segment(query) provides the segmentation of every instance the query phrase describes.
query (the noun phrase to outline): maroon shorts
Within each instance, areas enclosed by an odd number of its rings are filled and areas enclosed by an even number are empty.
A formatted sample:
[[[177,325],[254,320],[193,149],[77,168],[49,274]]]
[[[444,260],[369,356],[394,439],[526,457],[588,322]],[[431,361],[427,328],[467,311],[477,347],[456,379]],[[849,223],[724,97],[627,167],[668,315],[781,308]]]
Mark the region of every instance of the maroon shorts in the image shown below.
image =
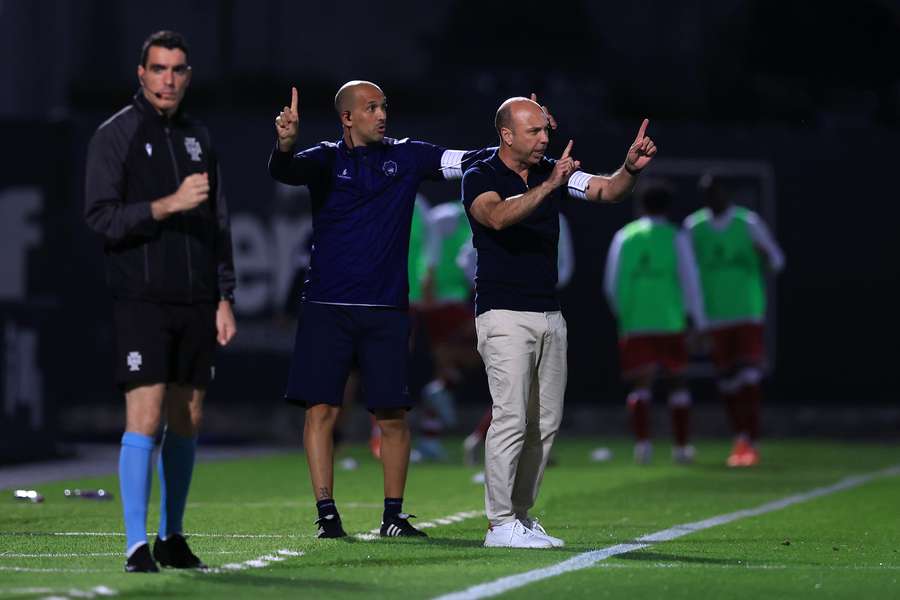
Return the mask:
[[[474,335],[474,309],[469,303],[454,303],[419,309],[431,344],[440,344],[455,340],[463,340]]]
[[[749,323],[723,327],[711,330],[710,335],[712,342],[712,358],[717,370],[726,371],[740,365],[762,365],[765,361],[764,329],[762,324]]]
[[[682,333],[662,334],[634,335],[623,338],[619,341],[621,368],[623,375],[627,376],[636,371],[651,367],[661,368],[672,374],[678,374],[684,371],[688,362],[688,354],[686,344],[686,336]]]

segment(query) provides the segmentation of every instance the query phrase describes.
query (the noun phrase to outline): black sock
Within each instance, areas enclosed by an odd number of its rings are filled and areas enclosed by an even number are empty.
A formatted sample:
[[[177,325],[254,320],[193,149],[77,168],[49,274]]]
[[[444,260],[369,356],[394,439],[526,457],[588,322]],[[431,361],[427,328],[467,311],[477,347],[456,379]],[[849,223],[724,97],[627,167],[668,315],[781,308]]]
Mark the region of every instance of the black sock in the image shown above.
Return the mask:
[[[329,515],[337,515],[338,513],[334,499],[322,499],[316,503],[319,518],[323,518]]]
[[[395,517],[402,512],[402,505],[403,499],[402,498],[384,498],[384,506],[383,521],[387,521]]]

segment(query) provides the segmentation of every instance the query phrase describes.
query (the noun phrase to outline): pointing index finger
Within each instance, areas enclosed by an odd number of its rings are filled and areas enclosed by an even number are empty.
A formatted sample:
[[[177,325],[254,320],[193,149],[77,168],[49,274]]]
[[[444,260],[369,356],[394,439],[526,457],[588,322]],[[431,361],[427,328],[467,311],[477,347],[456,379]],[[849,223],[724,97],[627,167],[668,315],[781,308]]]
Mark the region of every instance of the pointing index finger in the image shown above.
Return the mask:
[[[571,139],[570,139],[562,155],[560,160],[568,158],[572,148],[573,144],[573,140]]]
[[[291,98],[291,103],[290,108],[293,113],[296,113],[298,109],[298,92],[296,87],[292,87]]]
[[[649,123],[649,120],[645,118],[642,123],[639,129],[638,133],[636,137],[636,141],[642,140],[645,134],[646,129]]]

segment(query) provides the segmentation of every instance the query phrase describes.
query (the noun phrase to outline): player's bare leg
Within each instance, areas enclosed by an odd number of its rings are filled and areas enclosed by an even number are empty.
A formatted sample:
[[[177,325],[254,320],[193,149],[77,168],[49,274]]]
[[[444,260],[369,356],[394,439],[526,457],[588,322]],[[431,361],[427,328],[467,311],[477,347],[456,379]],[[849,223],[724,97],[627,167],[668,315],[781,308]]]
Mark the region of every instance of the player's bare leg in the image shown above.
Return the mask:
[[[385,505],[380,533],[384,537],[411,536],[426,536],[411,525],[408,520],[412,515],[402,512],[402,504],[408,469],[411,444],[411,436],[404,409],[375,410],[375,417],[382,433],[381,457],[384,473],[384,483]]]
[[[333,499],[333,430],[340,414],[340,408],[325,404],[318,404],[308,407],[305,414],[304,431],[304,447],[306,452],[313,492],[317,501]]]
[[[404,492],[408,469],[411,440],[410,430],[406,418],[405,410],[401,409],[392,410],[376,411],[375,416],[382,433],[382,445],[381,456],[384,472],[384,489],[385,497],[402,497]]]
[[[171,384],[167,387],[164,399],[165,417],[167,430],[173,431],[183,437],[193,437],[199,434],[203,413],[203,404],[206,391],[188,386]]]
[[[316,522],[319,527],[317,537],[322,538],[338,538],[347,536],[344,532],[333,496],[334,429],[341,412],[340,407],[323,404],[317,404],[308,407],[305,414],[304,431],[304,443],[312,485],[319,517]]]
[[[146,385],[132,388],[126,391],[126,432],[133,432],[148,436],[155,436],[160,424],[165,390],[165,384]]]

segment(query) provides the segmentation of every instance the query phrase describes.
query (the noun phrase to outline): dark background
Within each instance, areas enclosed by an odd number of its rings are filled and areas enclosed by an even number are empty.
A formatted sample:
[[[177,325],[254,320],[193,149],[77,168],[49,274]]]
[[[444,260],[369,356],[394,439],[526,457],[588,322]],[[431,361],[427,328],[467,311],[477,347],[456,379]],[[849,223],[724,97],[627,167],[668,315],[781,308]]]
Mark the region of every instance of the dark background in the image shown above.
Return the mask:
[[[112,381],[110,302],[104,283],[100,241],[88,232],[82,217],[85,146],[94,128],[128,102],[137,87],[135,71],[141,44],[150,32],[165,28],[181,31],[190,42],[193,79],[183,107],[209,124],[225,170],[239,268],[238,339],[218,360],[211,431],[226,431],[234,419],[265,421],[252,435],[294,435],[295,417],[285,418],[280,398],[293,334],[292,315],[284,306],[307,222],[305,192],[276,186],[266,172],[274,116],[297,84],[301,100],[301,146],[341,135],[331,107],[336,88],[351,78],[379,82],[390,100],[389,135],[422,139],[456,149],[494,145],[493,113],[504,98],[536,92],[561,123],[551,156],[574,137],[574,153],[590,171],[608,172],[619,166],[643,116],[660,152],[648,174],[669,175],[680,189],[676,218],[698,207],[694,184],[701,168],[716,165],[732,171],[736,199],[761,211],[787,255],[787,267],[773,289],[774,365],[768,382],[769,404],[783,411],[836,415],[875,431],[897,433],[897,348],[898,212],[896,135],[900,116],[900,4],[886,0],[826,3],[791,0],[727,0],[683,2],[491,2],[482,0],[301,2],[249,0],[128,2],[45,0],[0,0],[0,239],[2,279],[11,282],[23,267],[27,277],[22,293],[0,294],[3,440],[25,452],[17,436],[99,434],[121,430],[121,401]],[[606,250],[615,230],[635,216],[632,202],[609,207],[573,202],[566,208],[577,254],[574,278],[561,295],[570,333],[569,407],[620,409],[623,395],[617,368],[615,325],[600,292]],[[13,208],[22,188],[39,190],[44,200],[23,225]],[[36,334],[35,373],[23,375],[23,328]],[[457,184],[424,185],[422,191],[432,203],[457,199]],[[25,226],[37,232],[19,264],[13,249]],[[771,183],[772,206],[759,206],[759,189]],[[472,393],[462,403],[478,408],[485,398]],[[39,405],[44,423],[30,427]]]

